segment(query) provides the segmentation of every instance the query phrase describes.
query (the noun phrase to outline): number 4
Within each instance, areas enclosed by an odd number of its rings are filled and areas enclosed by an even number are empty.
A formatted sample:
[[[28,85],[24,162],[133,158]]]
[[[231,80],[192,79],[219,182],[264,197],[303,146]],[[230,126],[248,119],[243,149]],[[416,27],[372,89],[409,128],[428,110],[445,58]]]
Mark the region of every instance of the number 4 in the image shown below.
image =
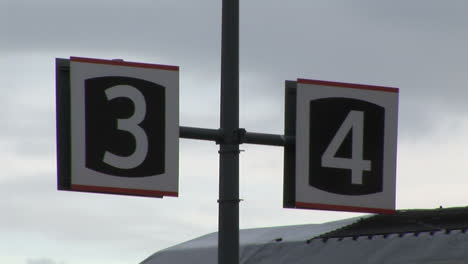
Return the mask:
[[[345,119],[328,146],[324,152],[321,159],[321,165],[324,167],[346,169],[351,169],[351,184],[363,184],[363,171],[371,171],[371,160],[363,160],[363,147],[364,135],[363,131],[364,127],[364,111],[359,111],[351,110]],[[336,157],[336,153],[350,131],[352,131],[352,149],[351,158]]]

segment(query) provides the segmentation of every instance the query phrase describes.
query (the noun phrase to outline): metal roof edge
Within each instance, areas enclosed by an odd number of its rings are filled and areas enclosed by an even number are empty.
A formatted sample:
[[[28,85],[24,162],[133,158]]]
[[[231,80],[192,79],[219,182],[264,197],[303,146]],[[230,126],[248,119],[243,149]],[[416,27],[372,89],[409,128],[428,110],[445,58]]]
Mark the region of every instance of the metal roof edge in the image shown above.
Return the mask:
[[[366,218],[362,218],[351,224],[313,238],[310,240],[319,238],[326,240],[330,238],[339,238],[350,237],[355,238],[364,236],[371,237],[381,235],[385,237],[392,234],[403,235],[409,233],[417,234],[425,232],[433,233],[440,231],[444,231],[448,234],[454,230],[460,230],[465,233],[468,228],[468,207],[455,207],[451,208],[423,209],[411,209],[397,210],[396,214],[392,215],[373,215]]]

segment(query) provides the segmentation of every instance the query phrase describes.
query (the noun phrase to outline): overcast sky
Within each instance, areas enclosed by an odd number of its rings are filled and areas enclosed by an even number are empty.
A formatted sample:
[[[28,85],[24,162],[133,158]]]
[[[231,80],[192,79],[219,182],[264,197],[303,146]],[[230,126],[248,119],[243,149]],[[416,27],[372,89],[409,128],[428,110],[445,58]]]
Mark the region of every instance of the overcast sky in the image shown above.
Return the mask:
[[[56,191],[55,92],[55,59],[76,56],[176,65],[180,66],[180,125],[210,128],[219,128],[220,39],[221,0],[141,0],[137,1],[99,0],[63,1],[0,0],[0,165],[0,264],[111,264],[138,263],[156,251],[217,230],[218,168],[218,146],[211,142],[182,139],[180,143],[180,197],[159,199]],[[252,132],[283,134],[284,110],[284,81],[304,78],[395,87],[400,88],[397,187],[397,209],[468,206],[468,150],[468,108],[466,102],[468,98],[468,2],[464,0],[439,1],[435,0],[397,1],[297,0],[242,0],[240,14],[240,68],[241,126]],[[282,209],[283,150],[279,147],[243,145],[240,164],[241,228],[316,223],[357,216],[353,213],[290,209]]]

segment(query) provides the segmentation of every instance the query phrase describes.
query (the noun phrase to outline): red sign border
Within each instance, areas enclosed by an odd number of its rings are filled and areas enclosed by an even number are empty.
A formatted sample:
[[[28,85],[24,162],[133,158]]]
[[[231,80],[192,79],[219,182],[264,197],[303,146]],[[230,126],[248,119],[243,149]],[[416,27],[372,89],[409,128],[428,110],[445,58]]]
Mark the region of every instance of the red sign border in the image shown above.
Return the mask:
[[[179,71],[179,66],[166,65],[158,64],[140,63],[138,62],[129,62],[121,60],[108,60],[91,58],[77,57],[70,57],[70,61],[81,62],[83,63],[102,64],[120,66],[135,67],[146,68],[155,69],[166,70],[175,71]]]

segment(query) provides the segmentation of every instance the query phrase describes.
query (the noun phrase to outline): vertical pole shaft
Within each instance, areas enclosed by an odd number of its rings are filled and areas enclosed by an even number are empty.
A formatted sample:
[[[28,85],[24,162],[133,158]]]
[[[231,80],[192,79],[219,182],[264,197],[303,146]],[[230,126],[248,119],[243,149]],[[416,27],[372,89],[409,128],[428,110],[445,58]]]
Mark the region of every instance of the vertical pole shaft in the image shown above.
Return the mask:
[[[236,134],[239,128],[239,0],[222,0],[222,7],[221,79],[221,102],[220,127],[224,134],[224,139],[220,145],[219,171],[220,175],[219,182],[219,210],[218,255],[218,264],[239,264],[239,142]]]

